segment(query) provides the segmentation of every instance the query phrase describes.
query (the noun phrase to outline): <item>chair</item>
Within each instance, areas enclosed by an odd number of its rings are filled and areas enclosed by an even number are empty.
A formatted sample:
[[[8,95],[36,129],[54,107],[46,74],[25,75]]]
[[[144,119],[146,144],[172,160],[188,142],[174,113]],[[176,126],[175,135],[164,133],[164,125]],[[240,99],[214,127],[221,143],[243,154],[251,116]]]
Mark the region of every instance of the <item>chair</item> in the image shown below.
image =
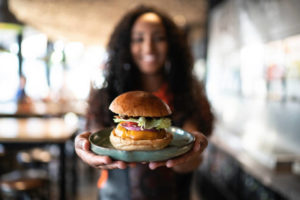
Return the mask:
[[[47,179],[47,175],[45,171],[39,170],[34,170],[18,170],[2,175],[0,179],[0,190],[1,194],[0,195],[1,199],[14,200],[22,199],[23,200],[33,200],[37,199],[41,200],[45,199],[49,199],[49,180]]]
[[[53,159],[51,153],[48,151],[44,149],[40,148],[34,148],[27,150],[19,151],[16,156],[17,158],[18,163],[22,166],[28,168],[44,168],[46,169],[49,162]]]

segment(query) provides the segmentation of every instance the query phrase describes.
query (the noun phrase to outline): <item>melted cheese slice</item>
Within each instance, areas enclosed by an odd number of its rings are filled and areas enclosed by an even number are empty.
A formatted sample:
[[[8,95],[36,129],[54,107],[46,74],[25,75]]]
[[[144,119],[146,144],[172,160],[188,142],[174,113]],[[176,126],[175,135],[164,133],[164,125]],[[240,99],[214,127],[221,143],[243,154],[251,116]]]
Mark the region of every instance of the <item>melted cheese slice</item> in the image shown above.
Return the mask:
[[[119,124],[118,125],[114,130],[114,134],[118,136],[119,137],[124,138],[128,138],[136,140],[144,140],[159,139],[164,138],[166,132],[163,129],[158,131],[149,131],[141,130],[143,131],[128,130]]]

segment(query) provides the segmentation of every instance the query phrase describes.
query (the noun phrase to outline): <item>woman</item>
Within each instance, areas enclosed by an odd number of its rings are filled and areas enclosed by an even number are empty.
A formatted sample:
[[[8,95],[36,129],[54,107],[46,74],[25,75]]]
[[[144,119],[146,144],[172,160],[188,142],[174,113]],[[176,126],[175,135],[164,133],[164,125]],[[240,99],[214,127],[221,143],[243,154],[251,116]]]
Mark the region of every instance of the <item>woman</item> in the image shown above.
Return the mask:
[[[92,91],[89,99],[88,122],[88,130],[96,130],[101,128],[113,126],[113,115],[108,109],[110,102],[121,93],[132,90],[142,90],[151,92],[159,97],[169,104],[173,111],[172,124],[188,131],[195,135],[196,139],[193,149],[189,152],[177,158],[161,162],[139,163],[126,163],[122,161],[113,161],[110,157],[95,155],[89,149],[90,145],[88,141],[89,132],[78,135],[75,140],[76,152],[83,161],[96,168],[103,169],[99,184],[101,199],[188,199],[192,173],[198,166],[201,161],[201,154],[207,144],[206,136],[210,135],[212,130],[213,116],[201,85],[196,80],[192,73],[193,60],[185,36],[169,17],[153,8],[141,6],[126,14],[118,24],[111,36],[108,46],[109,59],[106,66],[105,83],[102,89]]]

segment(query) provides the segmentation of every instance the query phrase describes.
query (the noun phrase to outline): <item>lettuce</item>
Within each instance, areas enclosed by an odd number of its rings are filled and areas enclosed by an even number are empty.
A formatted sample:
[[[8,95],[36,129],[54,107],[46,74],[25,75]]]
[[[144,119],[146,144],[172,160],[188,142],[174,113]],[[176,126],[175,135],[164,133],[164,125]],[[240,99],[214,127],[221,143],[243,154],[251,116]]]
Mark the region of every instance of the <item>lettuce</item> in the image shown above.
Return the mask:
[[[171,126],[171,119],[169,118],[151,118],[147,119],[144,117],[141,117],[137,118],[130,118],[126,119],[118,118],[114,118],[114,122],[117,123],[121,122],[122,121],[134,122],[138,124],[138,126],[139,126],[144,129],[150,129],[154,128],[159,129],[167,128]]]

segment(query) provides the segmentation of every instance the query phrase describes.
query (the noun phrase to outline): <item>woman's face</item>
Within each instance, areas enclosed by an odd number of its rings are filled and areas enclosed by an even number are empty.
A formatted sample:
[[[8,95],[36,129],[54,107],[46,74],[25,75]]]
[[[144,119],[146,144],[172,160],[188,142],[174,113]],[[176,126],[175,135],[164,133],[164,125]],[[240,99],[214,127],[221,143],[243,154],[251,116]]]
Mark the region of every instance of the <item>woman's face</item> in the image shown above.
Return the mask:
[[[133,60],[139,69],[142,73],[151,75],[160,72],[162,67],[163,67],[167,56],[168,44],[167,45],[166,31],[159,16],[153,13],[145,13],[138,18],[134,24],[131,33],[131,52]]]

